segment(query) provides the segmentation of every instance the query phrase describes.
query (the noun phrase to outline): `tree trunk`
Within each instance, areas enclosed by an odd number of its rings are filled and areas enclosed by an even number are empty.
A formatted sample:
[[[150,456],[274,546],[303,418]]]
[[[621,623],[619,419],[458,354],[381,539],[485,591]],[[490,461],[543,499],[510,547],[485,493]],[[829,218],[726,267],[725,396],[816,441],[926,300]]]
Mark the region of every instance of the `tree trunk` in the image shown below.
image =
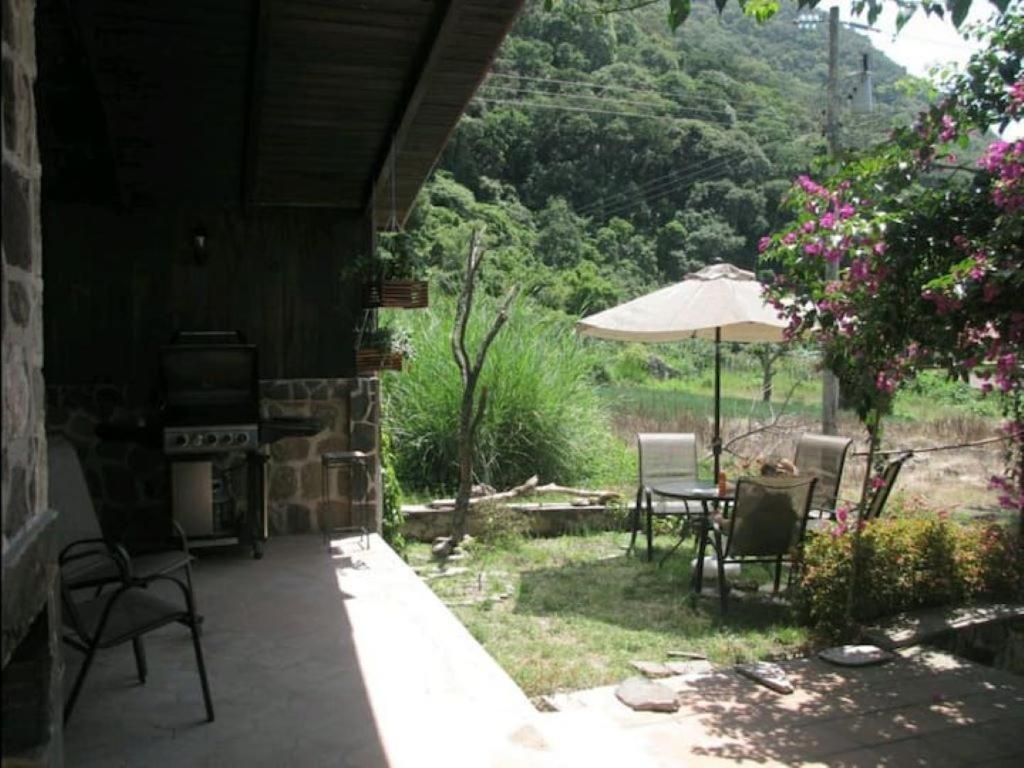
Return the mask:
[[[477,401],[475,393],[489,347],[508,318],[508,311],[519,290],[514,286],[507,294],[499,311],[472,358],[466,346],[467,329],[473,306],[476,278],[484,253],[481,230],[476,230],[471,236],[467,255],[465,277],[457,302],[451,338],[451,348],[460,372],[463,388],[459,417],[459,447],[458,451],[459,479],[452,518],[452,533],[445,548],[435,551],[439,555],[448,553],[460,544],[466,532],[473,478],[473,462],[476,432],[486,410],[487,388],[483,388]]]
[[[764,403],[771,403],[773,392],[773,361],[762,359],[762,398]]]

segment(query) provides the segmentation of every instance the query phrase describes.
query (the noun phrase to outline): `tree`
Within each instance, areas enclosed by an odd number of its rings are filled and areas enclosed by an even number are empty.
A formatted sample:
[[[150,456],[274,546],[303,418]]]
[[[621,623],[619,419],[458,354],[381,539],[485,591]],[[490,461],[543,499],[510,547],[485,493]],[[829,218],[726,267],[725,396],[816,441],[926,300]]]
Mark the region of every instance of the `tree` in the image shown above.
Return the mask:
[[[588,7],[593,11],[605,14],[662,4],[668,6],[668,24],[673,31],[687,21],[692,9],[692,0],[590,0],[586,2],[563,0],[544,0],[545,8],[550,10],[561,6],[577,13]],[[928,15],[944,17],[948,9],[952,22],[959,27],[967,17],[973,0],[897,0],[900,10],[897,21],[897,28],[901,29],[918,10]],[[761,22],[766,21],[778,13],[782,5],[782,0],[735,0],[745,14]],[[869,24],[875,23],[887,0],[853,0],[852,9],[856,15],[866,14]],[[791,0],[800,9],[813,9],[819,4],[820,0]],[[1002,13],[1009,7],[1011,0],[989,0]],[[722,13],[730,0],[714,0],[716,8]]]
[[[869,432],[871,461],[879,445],[882,418],[891,411],[894,393],[921,370],[941,366],[952,377],[965,379],[973,372],[1002,397],[1005,413],[1006,467],[990,479],[1003,507],[1018,511],[1024,533],[1024,319],[1020,296],[1024,293],[1024,140],[992,140],[989,128],[1002,127],[1024,112],[1024,13],[1008,12],[984,35],[985,49],[974,55],[962,73],[950,75],[941,86],[945,96],[910,128],[894,130],[890,141],[849,162],[824,183],[800,176],[787,202],[795,224],[761,241],[764,260],[780,270],[768,294],[789,321],[790,334],[809,333],[821,340],[825,364],[834,371]],[[983,136],[988,144],[981,160],[967,166],[953,154],[968,146],[971,134]],[[826,261],[839,265],[838,280],[825,279]],[[864,489],[882,482],[868,468]]]
[[[487,403],[487,388],[482,388],[478,399],[476,389],[490,346],[508,318],[508,312],[518,292],[515,286],[508,292],[474,356],[467,349],[467,329],[472,310],[478,272],[485,253],[481,230],[475,230],[470,238],[462,288],[458,298],[451,339],[452,352],[459,369],[463,388],[459,416],[459,446],[458,451],[459,479],[452,519],[452,535],[438,552],[447,554],[462,541],[465,535],[473,480],[474,443],[477,430],[485,412]]]

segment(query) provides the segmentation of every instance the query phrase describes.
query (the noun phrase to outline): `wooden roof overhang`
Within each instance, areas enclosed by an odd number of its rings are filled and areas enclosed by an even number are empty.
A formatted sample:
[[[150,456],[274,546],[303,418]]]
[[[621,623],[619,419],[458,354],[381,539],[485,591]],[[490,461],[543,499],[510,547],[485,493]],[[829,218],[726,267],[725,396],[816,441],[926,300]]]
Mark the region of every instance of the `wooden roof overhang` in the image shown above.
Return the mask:
[[[69,3],[62,0],[39,0],[40,61],[41,141],[50,160],[51,189],[64,198],[95,201],[99,187],[110,188],[120,204],[192,202],[282,207],[326,207],[360,212],[373,205],[375,223],[385,224],[392,204],[391,173],[397,178],[394,203],[403,219],[510,27],[524,0],[199,0],[176,3],[115,0]],[[102,186],[82,165],[106,155],[112,167]],[[72,124],[60,120],[73,112],[79,118]],[[62,172],[78,175],[71,184]]]

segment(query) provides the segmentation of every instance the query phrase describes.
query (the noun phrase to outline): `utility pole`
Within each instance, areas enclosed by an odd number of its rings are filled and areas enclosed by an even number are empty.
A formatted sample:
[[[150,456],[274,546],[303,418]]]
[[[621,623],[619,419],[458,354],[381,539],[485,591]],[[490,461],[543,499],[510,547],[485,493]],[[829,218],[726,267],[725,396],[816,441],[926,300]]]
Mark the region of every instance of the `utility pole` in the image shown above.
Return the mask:
[[[833,161],[839,153],[838,96],[839,7],[833,6],[829,11],[828,42],[828,71],[826,117],[826,136],[829,156]],[[822,432],[827,435],[834,435],[838,433],[837,419],[839,399],[839,385],[836,377],[830,370],[824,370],[822,382]],[[839,263],[826,261],[826,279],[830,281],[838,278]]]

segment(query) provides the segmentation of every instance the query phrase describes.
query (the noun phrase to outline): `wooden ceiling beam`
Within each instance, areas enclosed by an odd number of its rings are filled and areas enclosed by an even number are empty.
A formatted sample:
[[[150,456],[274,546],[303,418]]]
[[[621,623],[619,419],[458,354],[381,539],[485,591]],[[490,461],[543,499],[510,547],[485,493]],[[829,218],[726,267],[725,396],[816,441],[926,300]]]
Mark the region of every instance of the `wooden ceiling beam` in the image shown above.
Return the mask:
[[[380,201],[387,200],[390,195],[390,179],[392,167],[397,167],[401,152],[428,87],[442,57],[446,44],[454,34],[460,13],[465,5],[465,0],[448,0],[443,4],[439,3],[439,18],[436,22],[436,31],[432,36],[428,49],[413,69],[414,79],[394,121],[392,129],[385,139],[383,156],[378,162],[366,200],[374,226],[379,227],[387,223],[375,220],[376,209],[380,207]]]

